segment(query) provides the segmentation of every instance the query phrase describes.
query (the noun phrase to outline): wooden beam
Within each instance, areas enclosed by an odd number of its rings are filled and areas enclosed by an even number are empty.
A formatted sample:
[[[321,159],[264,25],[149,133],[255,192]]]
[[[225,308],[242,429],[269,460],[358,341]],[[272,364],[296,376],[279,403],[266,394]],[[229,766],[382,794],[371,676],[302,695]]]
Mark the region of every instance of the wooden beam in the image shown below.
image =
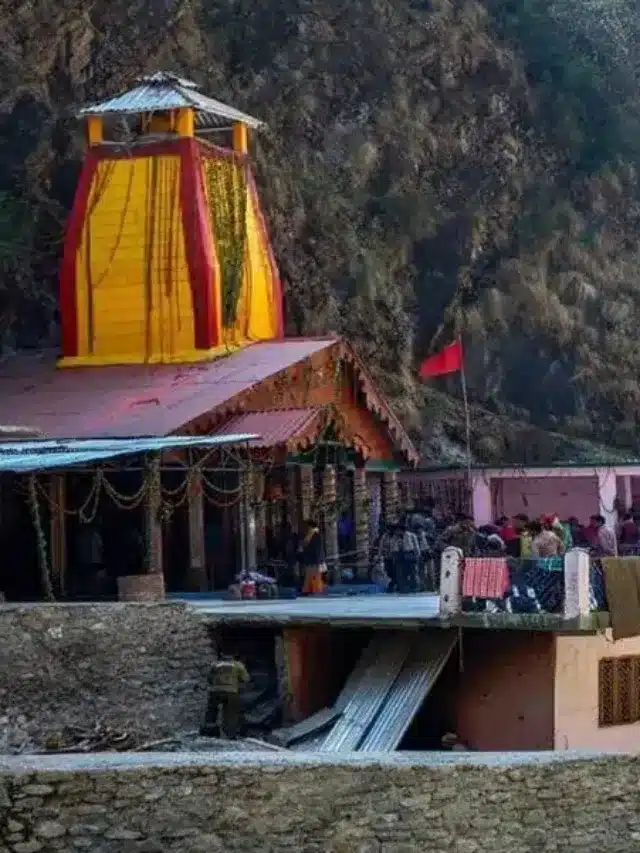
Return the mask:
[[[163,574],[163,548],[162,525],[160,514],[162,501],[161,494],[161,473],[158,459],[153,459],[149,464],[146,474],[147,480],[147,492],[145,506],[145,537],[146,561],[149,573],[158,574]]]
[[[50,544],[51,576],[53,585],[59,597],[65,597],[66,581],[67,547],[65,510],[66,504],[66,482],[64,473],[55,473],[50,476],[49,486],[50,510]]]
[[[334,583],[340,583],[337,513],[337,479],[335,465],[326,465],[323,472],[323,484],[324,538],[327,563]]]
[[[359,579],[366,580],[369,575],[369,561],[370,553],[369,528],[368,495],[366,472],[364,467],[356,467],[353,473],[353,495],[354,517],[356,560],[356,571]]]
[[[206,562],[202,473],[200,469],[194,468],[189,472],[188,493],[189,558],[188,584],[190,591],[207,591],[208,585]]]

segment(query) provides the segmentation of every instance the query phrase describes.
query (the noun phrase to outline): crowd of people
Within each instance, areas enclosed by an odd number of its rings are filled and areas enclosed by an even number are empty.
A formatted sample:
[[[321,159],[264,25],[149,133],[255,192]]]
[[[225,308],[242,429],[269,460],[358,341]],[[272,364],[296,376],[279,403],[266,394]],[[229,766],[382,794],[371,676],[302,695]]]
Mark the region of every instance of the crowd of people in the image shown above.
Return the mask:
[[[462,513],[453,518],[433,503],[404,511],[398,523],[386,525],[379,539],[374,560],[374,577],[387,591],[404,593],[437,590],[441,552],[448,546],[458,547],[466,557],[503,556],[519,560],[537,560],[562,557],[572,546],[586,548],[593,556],[604,557],[634,552],[640,548],[640,517],[632,509],[624,513],[616,532],[608,527],[603,516],[595,513],[584,525],[575,516],[563,520],[553,513],[532,519],[523,513],[510,518],[502,516],[492,524],[477,526],[470,515]]]

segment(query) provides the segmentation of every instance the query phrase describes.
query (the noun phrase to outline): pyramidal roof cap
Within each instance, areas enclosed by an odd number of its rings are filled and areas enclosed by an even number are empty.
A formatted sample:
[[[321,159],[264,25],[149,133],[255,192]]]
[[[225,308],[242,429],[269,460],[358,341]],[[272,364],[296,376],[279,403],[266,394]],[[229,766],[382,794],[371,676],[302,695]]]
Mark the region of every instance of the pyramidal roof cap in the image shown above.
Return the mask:
[[[251,116],[199,92],[197,84],[168,72],[157,72],[136,79],[137,85],[114,96],[98,102],[86,105],[78,113],[78,117],[148,113],[183,108],[193,108],[196,114],[196,123],[198,127],[224,127],[233,122],[241,122],[254,129],[263,127],[264,123]]]

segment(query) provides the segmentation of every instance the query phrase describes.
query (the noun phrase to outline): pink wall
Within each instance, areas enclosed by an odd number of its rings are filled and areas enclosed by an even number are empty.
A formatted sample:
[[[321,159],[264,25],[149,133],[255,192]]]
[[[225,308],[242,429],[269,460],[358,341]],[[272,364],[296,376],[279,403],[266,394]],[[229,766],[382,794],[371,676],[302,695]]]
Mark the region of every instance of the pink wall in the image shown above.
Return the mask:
[[[526,513],[530,518],[538,517],[545,513],[556,513],[562,518],[567,518],[573,515],[583,522],[587,521],[589,516],[599,511],[598,485],[596,476],[567,478],[557,477],[527,477],[523,476],[492,480],[492,485],[496,515],[512,516],[518,513]]]
[[[456,698],[456,723],[458,735],[473,749],[487,751],[541,750],[553,748],[554,634],[512,631],[478,631],[464,633],[463,646],[463,670],[460,674]]]
[[[600,658],[640,654],[640,637],[626,639],[615,642],[605,635],[591,636],[558,636],[556,640],[555,678],[554,745],[555,750],[572,749],[625,751],[640,754],[640,722],[628,725],[600,728],[598,724],[598,671]]]

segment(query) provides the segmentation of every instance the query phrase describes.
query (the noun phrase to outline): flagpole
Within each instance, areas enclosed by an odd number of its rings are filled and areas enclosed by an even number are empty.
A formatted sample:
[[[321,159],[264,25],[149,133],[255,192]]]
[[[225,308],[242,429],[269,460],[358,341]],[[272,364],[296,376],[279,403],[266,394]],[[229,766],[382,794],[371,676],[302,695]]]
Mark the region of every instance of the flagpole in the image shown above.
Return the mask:
[[[464,363],[464,352],[460,338],[458,338],[462,354],[461,367],[460,373],[465,419],[466,442],[467,458],[468,488],[472,489],[472,464],[471,441],[471,428],[470,413],[468,401],[467,387]]]

